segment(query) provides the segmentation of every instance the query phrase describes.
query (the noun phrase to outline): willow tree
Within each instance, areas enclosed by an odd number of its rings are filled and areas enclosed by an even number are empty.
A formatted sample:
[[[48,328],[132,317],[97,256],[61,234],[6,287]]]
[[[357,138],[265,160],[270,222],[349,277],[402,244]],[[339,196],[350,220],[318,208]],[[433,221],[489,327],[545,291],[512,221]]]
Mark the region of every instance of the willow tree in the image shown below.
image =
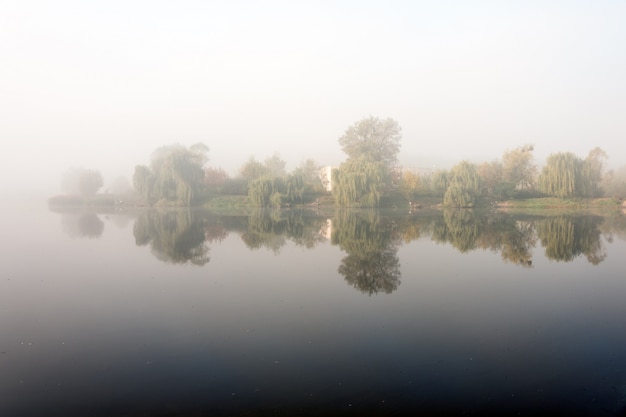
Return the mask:
[[[389,178],[390,174],[384,165],[380,162],[372,161],[365,157],[361,157],[357,159],[350,159],[343,163],[339,169],[333,171],[333,184],[332,191],[337,203],[342,206],[378,207],[381,196],[382,196],[389,184]]]
[[[533,145],[526,145],[504,153],[502,159],[502,175],[504,182],[508,183],[515,189],[529,189],[533,187],[537,169],[533,162]]]
[[[444,205],[452,207],[473,207],[478,201],[481,191],[481,180],[479,176],[475,165],[466,161],[462,161],[451,169],[448,179],[449,183],[448,187],[444,195]]]
[[[136,190],[150,203],[173,203],[185,205],[191,205],[201,200],[204,188],[204,166],[208,159],[206,155],[208,148],[203,144],[198,143],[188,148],[180,145],[176,145],[159,148],[153,154],[150,167],[140,165],[136,166],[133,181]]]
[[[357,205],[374,207],[379,205],[381,196],[394,189],[397,184],[399,170],[397,158],[400,149],[401,129],[397,122],[392,119],[380,119],[376,117],[368,117],[350,126],[339,139],[339,143],[343,151],[347,154],[348,158],[333,175],[333,193],[339,205]]]

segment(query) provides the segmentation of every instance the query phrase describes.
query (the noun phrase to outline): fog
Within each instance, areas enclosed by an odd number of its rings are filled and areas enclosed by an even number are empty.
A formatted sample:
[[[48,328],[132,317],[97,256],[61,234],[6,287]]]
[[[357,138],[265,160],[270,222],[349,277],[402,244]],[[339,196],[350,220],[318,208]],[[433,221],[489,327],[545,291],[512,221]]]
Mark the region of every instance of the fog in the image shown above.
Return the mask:
[[[209,165],[223,168],[232,176],[252,155],[261,161],[278,151],[290,170],[309,157],[323,165],[338,165],[345,157],[336,141],[351,124],[370,115],[396,119],[404,131],[399,160],[406,167],[447,167],[461,160],[487,161],[499,158],[504,151],[529,143],[534,144],[537,165],[553,152],[569,151],[583,157],[596,145],[608,152],[610,168],[625,164],[626,110],[626,25],[626,5],[623,1],[479,2],[448,1],[336,2],[242,1],[214,2],[118,1],[96,2],[61,0],[55,2],[6,0],[0,3],[0,137],[3,145],[0,186],[6,191],[59,193],[64,172],[73,167],[100,170],[106,186],[121,176],[131,178],[136,164],[148,164],[152,152],[161,145],[203,143],[209,146]]]

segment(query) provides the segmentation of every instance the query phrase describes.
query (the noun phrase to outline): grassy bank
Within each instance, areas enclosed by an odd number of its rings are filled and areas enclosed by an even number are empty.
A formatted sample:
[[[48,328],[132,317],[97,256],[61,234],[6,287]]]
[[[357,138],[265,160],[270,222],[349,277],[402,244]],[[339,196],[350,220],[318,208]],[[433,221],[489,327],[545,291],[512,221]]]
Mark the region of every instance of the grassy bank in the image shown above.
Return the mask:
[[[545,198],[534,198],[514,200],[510,200],[498,203],[497,208],[505,210],[517,209],[532,210],[540,210],[551,209],[567,211],[586,210],[617,210],[625,204],[616,198],[598,198],[594,199],[584,198],[570,198],[572,199],[547,197]]]

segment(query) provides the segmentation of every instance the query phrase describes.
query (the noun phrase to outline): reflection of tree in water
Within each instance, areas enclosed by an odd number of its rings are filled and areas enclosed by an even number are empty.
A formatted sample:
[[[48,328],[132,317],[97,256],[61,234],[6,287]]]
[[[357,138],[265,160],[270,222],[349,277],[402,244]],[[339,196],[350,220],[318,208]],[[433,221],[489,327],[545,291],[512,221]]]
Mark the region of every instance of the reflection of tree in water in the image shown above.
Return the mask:
[[[396,236],[396,223],[388,219],[381,219],[376,211],[358,212],[341,210],[337,212],[333,220],[332,243],[337,245],[348,254],[342,260],[338,270],[350,284],[364,293],[373,294],[380,292],[390,293],[397,289],[400,284],[401,273],[397,250],[399,240]]]
[[[503,260],[525,267],[532,267],[532,250],[536,243],[532,222],[520,220],[505,213],[486,213],[463,209],[445,210],[442,216],[434,220],[432,231],[432,239],[439,243],[449,243],[463,253],[479,248],[499,252]]]
[[[613,242],[615,237],[623,241],[626,241],[626,213],[617,213],[614,215],[609,217],[605,217],[604,221],[601,225],[600,228],[605,238],[609,243]]]
[[[137,246],[142,246],[150,244],[152,253],[159,259],[165,262],[178,264],[189,262],[196,265],[203,265],[209,262],[208,252],[209,248],[206,241],[203,218],[197,213],[188,209],[168,212],[148,211],[140,213],[135,223],[133,230]]]
[[[502,244],[500,248],[502,260],[513,263],[526,267],[532,267],[532,249],[536,244],[536,239],[532,223],[523,221],[510,221],[505,223],[506,229],[501,232]]]
[[[72,238],[84,238],[95,239],[101,237],[104,229],[104,223],[95,213],[89,212],[85,212],[83,213],[69,213],[63,214],[62,219],[63,230]]]
[[[602,262],[606,257],[606,253],[601,240],[601,232],[599,227],[603,221],[603,217],[593,216],[561,216],[557,217],[544,219],[538,222],[537,227],[537,234],[548,258],[559,261],[571,261],[579,255],[584,254],[589,262],[596,265]]]
[[[325,218],[309,215],[303,211],[295,210],[273,210],[259,209],[253,211],[248,218],[247,228],[241,235],[243,242],[251,249],[258,249],[264,247],[270,249],[275,253],[279,253],[281,248],[285,245],[288,239],[292,240],[296,245],[312,248],[324,238],[319,233],[320,229],[325,222]]]
[[[481,233],[481,221],[473,210],[463,209],[451,209],[443,211],[443,218],[436,221],[433,227],[433,233],[432,237],[435,242],[444,243],[448,242],[462,253],[472,250],[476,247],[477,240]]]

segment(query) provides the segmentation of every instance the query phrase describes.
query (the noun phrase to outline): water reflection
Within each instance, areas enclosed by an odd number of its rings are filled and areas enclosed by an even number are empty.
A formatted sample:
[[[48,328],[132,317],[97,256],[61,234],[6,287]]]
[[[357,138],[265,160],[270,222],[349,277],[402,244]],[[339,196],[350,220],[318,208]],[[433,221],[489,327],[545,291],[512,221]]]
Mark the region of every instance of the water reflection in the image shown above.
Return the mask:
[[[607,258],[606,246],[616,238],[626,241],[626,215],[619,213],[606,217],[585,214],[553,215],[520,214],[467,210],[424,211],[412,213],[392,213],[373,210],[339,210],[331,214],[307,210],[259,210],[229,215],[216,214],[205,210],[139,210],[129,214],[61,211],[61,221],[64,232],[71,237],[94,239],[101,237],[105,228],[105,221],[123,226],[134,217],[133,232],[137,246],[149,246],[153,255],[161,261],[176,264],[190,264],[202,266],[209,262],[210,243],[218,243],[232,233],[236,233],[250,250],[267,249],[278,255],[288,242],[309,250],[328,240],[346,253],[337,269],[350,285],[366,294],[392,293],[401,283],[400,264],[397,253],[399,247],[419,239],[429,239],[439,244],[450,245],[461,253],[483,250],[499,253],[503,261],[527,268],[533,267],[533,250],[543,248],[546,259],[561,262],[570,262],[582,256],[593,265],[598,265]]]
[[[341,210],[337,212],[333,218],[332,243],[339,246],[348,255],[342,259],[338,272],[355,288],[370,295],[380,292],[390,293],[397,289],[400,284],[401,273],[399,260],[397,254],[400,238],[398,231],[398,224],[391,218],[381,218],[376,211],[357,212]]]
[[[135,239],[137,246],[149,245],[154,256],[163,261],[176,264],[189,263],[200,266],[209,262],[209,248],[206,242],[205,230],[203,218],[198,212],[187,210],[178,210],[169,212],[149,211],[141,212],[137,218],[133,228]]]
[[[251,249],[267,248],[278,254],[289,239],[297,245],[307,248],[313,248],[319,243],[325,240],[320,231],[326,224],[326,219],[311,212],[298,210],[267,210],[259,209],[253,211],[247,218],[247,229],[240,235],[247,247]]]
[[[62,214],[61,219],[63,230],[66,234],[73,238],[81,238],[96,239],[101,237],[104,230],[104,222],[99,218],[97,214],[90,212],[83,212],[81,213],[66,213]]]
[[[598,216],[560,216],[553,218],[549,218],[539,221],[537,225],[537,234],[545,251],[547,257],[554,260],[567,262],[571,261],[580,255],[585,255],[587,259],[591,264],[596,265],[603,261],[606,257],[606,252],[603,244],[601,240],[601,235],[600,226],[603,222],[603,218]]]

